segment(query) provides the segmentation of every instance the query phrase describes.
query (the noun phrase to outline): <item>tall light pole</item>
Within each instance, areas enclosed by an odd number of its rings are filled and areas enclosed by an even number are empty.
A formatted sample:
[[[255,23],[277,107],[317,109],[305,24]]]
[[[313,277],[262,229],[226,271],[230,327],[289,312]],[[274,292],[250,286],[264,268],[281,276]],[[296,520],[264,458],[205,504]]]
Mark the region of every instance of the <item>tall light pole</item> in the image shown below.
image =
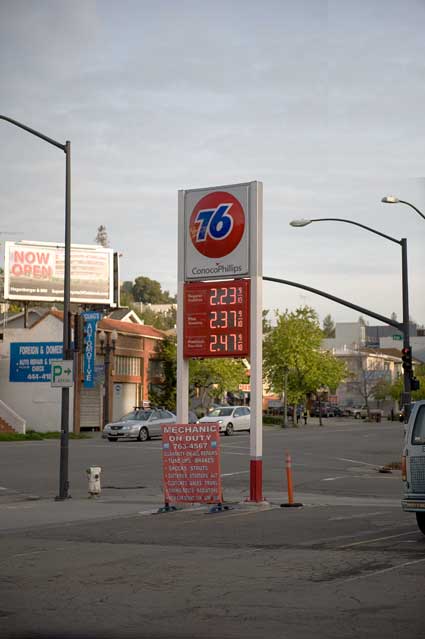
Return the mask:
[[[402,260],[402,296],[403,318],[402,326],[403,336],[403,352],[410,351],[410,336],[409,313],[408,279],[407,242],[406,237],[400,240],[379,231],[363,224],[351,220],[340,218],[318,218],[314,219],[304,219],[294,220],[290,222],[291,226],[298,227],[302,227],[310,224],[316,222],[330,221],[335,222],[341,222],[357,226],[397,244],[401,246]],[[404,381],[403,403],[407,420],[410,414],[411,392],[411,370],[404,366],[403,382]]]
[[[386,196],[381,199],[381,202],[389,204],[397,204],[399,203],[404,204],[408,206],[417,212],[421,217],[425,219],[425,215],[415,206],[411,203],[407,201],[403,200],[400,199],[395,196]]]
[[[64,266],[63,335],[63,356],[65,360],[72,359],[71,344],[70,305],[70,266],[71,244],[71,142],[67,141],[63,144],[7,116],[0,115],[0,119],[8,122],[20,128],[65,152],[66,163],[65,168],[65,243]],[[68,461],[69,445],[69,388],[65,386],[62,390],[61,413],[60,469],[59,484],[59,493],[55,500],[61,501],[69,497]]]

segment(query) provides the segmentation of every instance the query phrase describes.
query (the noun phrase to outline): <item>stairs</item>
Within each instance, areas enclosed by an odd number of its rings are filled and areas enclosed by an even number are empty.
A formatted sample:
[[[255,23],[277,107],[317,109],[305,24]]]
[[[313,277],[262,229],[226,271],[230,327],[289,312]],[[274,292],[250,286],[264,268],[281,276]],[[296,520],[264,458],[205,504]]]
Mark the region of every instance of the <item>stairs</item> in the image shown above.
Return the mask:
[[[16,433],[16,432],[4,419],[0,417],[0,433]]]

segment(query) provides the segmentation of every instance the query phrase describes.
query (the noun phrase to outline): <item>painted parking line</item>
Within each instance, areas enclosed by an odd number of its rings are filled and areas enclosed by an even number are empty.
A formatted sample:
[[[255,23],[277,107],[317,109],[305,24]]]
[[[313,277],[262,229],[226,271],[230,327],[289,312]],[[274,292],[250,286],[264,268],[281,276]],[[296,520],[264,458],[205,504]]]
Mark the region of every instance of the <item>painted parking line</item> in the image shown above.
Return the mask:
[[[344,549],[362,545],[369,544],[405,536],[414,534],[418,534],[418,530],[414,529],[407,532],[377,538],[367,539],[360,541],[358,541],[340,546],[337,547],[337,549]]]
[[[231,473],[221,474],[221,477],[226,477],[235,475],[246,474],[250,473],[250,470],[246,470],[244,471],[240,471]]]
[[[349,459],[345,458],[334,458],[341,461],[342,461],[364,465],[369,466],[375,468],[377,467],[377,464],[373,464],[358,460]]]
[[[329,518],[328,521],[342,521],[361,518],[369,517],[374,516],[381,516],[389,514],[393,514],[389,511],[376,511],[374,512],[366,512],[352,515],[342,516],[338,516]]]
[[[425,558],[415,560],[411,561],[400,564],[387,568],[372,572],[370,572],[343,580],[341,582],[346,583],[372,577],[392,571],[404,568],[405,567],[425,562]]]

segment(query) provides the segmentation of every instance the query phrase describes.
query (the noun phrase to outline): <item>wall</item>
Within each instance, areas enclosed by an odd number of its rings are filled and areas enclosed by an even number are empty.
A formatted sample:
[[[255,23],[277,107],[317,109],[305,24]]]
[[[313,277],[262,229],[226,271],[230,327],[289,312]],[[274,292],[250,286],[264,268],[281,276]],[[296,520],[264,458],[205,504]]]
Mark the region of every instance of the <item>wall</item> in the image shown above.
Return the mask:
[[[420,336],[416,337],[414,336],[410,337],[410,341],[412,348],[412,353],[413,357],[425,363],[425,336]],[[393,340],[392,337],[385,337],[380,339],[380,348],[396,348],[400,350],[403,346],[403,342]]]
[[[58,388],[51,388],[50,382],[9,382],[10,353],[10,343],[17,342],[62,342],[63,336],[63,326],[62,321],[50,315],[48,315],[32,328],[26,329],[22,328],[8,329],[3,330],[4,338],[0,346],[0,399],[13,409],[17,414],[26,420],[26,431],[33,429],[41,432],[50,431],[60,431],[61,423],[61,399],[62,391]],[[70,413],[69,424],[72,431],[73,417],[72,413],[73,401],[73,389],[70,389]]]

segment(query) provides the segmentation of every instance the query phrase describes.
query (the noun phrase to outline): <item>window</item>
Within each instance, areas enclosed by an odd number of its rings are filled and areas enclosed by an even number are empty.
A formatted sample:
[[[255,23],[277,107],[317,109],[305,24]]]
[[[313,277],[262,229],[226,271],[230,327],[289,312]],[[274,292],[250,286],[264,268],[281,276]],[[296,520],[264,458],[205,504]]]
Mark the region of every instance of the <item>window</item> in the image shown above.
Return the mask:
[[[420,445],[425,444],[425,405],[421,405],[416,416],[415,422],[412,434],[412,444],[416,445]]]
[[[115,356],[114,360],[114,364],[115,374],[118,376],[132,376],[141,377],[141,365],[142,359],[137,357]]]
[[[243,409],[239,408],[236,408],[234,412],[234,416],[237,417],[243,416],[244,412]]]

